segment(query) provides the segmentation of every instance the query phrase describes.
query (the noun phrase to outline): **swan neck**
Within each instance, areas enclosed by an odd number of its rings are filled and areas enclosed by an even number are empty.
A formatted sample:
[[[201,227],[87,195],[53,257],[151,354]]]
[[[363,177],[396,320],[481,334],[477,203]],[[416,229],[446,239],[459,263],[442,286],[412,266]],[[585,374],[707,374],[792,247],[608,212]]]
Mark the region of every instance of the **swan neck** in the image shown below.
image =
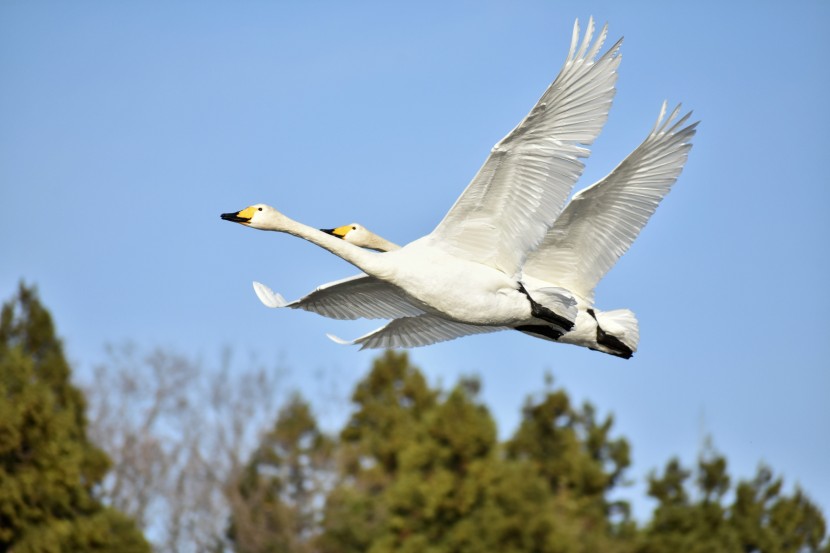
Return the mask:
[[[400,246],[388,240],[377,235],[372,235],[369,240],[367,247],[380,252],[387,252],[396,250],[400,249]]]
[[[377,276],[383,276],[384,265],[377,254],[367,251],[344,240],[293,220],[283,214],[280,221],[266,229],[290,234],[308,241],[334,254],[370,275]]]

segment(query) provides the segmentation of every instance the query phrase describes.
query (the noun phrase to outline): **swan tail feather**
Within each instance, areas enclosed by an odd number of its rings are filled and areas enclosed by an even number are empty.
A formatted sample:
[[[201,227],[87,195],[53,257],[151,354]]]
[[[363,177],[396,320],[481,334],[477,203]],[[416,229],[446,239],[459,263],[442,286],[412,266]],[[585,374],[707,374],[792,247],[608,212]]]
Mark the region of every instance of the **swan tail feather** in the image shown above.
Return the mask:
[[[614,340],[620,343],[611,349],[619,349],[621,345],[625,350],[629,350],[629,356],[636,352],[639,341],[639,327],[638,322],[634,313],[628,309],[619,309],[608,311],[596,311],[595,315],[598,326],[606,335],[610,335]],[[609,342],[608,347],[612,346]]]

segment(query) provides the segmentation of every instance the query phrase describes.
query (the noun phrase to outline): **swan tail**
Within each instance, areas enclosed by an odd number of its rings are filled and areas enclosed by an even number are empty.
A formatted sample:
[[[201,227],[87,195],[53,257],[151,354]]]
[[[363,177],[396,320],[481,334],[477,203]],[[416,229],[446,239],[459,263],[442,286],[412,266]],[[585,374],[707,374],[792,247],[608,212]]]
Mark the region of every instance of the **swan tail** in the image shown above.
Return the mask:
[[[635,314],[627,308],[608,311],[595,311],[596,320],[601,333],[605,334],[606,347],[616,351],[623,357],[630,357],[637,349],[639,338],[639,326]]]
[[[253,282],[253,287],[256,294],[259,299],[266,307],[273,308],[287,307],[288,303],[282,295],[275,292],[265,285],[258,282]]]
[[[529,293],[525,291],[532,303],[535,302],[538,306],[534,306],[537,311],[542,308],[540,313],[533,313],[533,315],[553,323],[560,326],[566,331],[571,330],[577,317],[578,309],[576,300],[571,292],[565,288],[551,286],[536,288]],[[545,317],[542,313],[545,309],[554,313],[556,318],[552,319]]]

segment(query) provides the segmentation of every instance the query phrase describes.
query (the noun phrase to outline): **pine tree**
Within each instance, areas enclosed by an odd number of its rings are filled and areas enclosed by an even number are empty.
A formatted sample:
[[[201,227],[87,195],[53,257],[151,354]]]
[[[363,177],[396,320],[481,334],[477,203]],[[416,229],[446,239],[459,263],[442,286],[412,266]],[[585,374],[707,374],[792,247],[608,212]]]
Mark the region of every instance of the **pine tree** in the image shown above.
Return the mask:
[[[357,385],[352,400],[356,408],[340,435],[339,454],[342,472],[338,484],[328,495],[324,515],[323,535],[320,542],[324,551],[358,553],[366,552],[382,532],[390,514],[384,504],[384,492],[399,475],[401,451],[414,442],[422,442],[425,438],[424,417],[437,403],[437,392],[430,389],[420,371],[411,365],[406,354],[388,351],[375,360],[368,376]]]
[[[12,549],[17,553],[31,552],[44,553],[96,551],[129,552],[149,552],[149,546],[132,521],[116,511],[103,506],[93,492],[104,476],[109,466],[108,456],[87,440],[84,397],[70,382],[70,368],[64,356],[61,341],[56,337],[50,313],[40,304],[36,291],[21,284],[16,298],[3,306],[0,318],[0,466],[0,550]]]
[[[419,370],[409,365],[407,355],[387,352],[357,389],[354,398],[357,409],[341,435],[342,445],[347,452],[347,475],[328,497],[320,545],[323,551],[334,553],[477,552],[481,551],[582,553],[592,551],[624,551],[614,545],[603,512],[590,518],[583,511],[605,509],[604,495],[627,464],[627,443],[606,440],[611,421],[595,426],[591,410],[573,415],[585,436],[573,431],[568,439],[574,439],[569,462],[591,462],[592,468],[574,467],[566,476],[578,484],[563,494],[548,480],[562,469],[558,464],[544,471],[537,456],[519,454],[523,447],[517,445],[513,456],[504,455],[491,414],[478,398],[480,384],[477,379],[464,379],[447,394],[428,388]],[[615,458],[617,465],[608,472],[594,474],[596,466]],[[521,439],[553,439],[546,433],[533,437],[527,425]],[[561,443],[543,443],[540,452],[556,451]]]
[[[630,446],[624,438],[611,439],[613,417],[609,416],[599,424],[596,420],[596,413],[592,404],[586,403],[579,409],[575,409],[565,391],[548,389],[539,399],[528,398],[524,407],[522,422],[512,438],[505,444],[509,459],[527,461],[535,472],[546,482],[557,512],[557,524],[561,531],[571,536],[575,551],[607,551],[626,550],[632,543],[636,525],[630,520],[630,508],[626,502],[608,500],[608,494],[622,482],[624,472],[630,463]]]
[[[762,466],[753,480],[738,482],[732,504],[723,504],[731,488],[726,459],[707,448],[698,460],[693,494],[687,490],[692,471],[684,468],[676,459],[669,461],[662,475],[652,474],[649,479],[649,495],[659,501],[653,517],[643,532],[638,553],[666,553],[685,550],[690,553],[804,553],[830,550],[830,543],[822,544],[826,535],[825,521],[817,508],[798,488],[792,496],[782,495],[782,479],[774,479],[771,470]]]

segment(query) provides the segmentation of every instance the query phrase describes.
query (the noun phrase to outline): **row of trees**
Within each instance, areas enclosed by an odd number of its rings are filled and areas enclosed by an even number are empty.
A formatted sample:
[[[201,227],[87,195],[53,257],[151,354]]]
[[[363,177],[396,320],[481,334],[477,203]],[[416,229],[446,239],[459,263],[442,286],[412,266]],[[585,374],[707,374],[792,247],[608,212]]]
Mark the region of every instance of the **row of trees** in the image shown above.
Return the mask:
[[[83,393],[69,382],[70,371],[48,314],[32,290],[22,286],[15,299],[4,306],[0,323],[0,551],[149,551],[148,538],[159,551],[313,552],[342,553],[502,551],[659,553],[668,552],[830,552],[823,515],[799,489],[786,494],[780,479],[764,466],[751,481],[731,482],[724,457],[709,449],[691,469],[674,460],[650,476],[648,493],[658,504],[650,520],[640,525],[631,518],[627,502],[616,500],[630,462],[629,442],[613,433],[613,417],[599,417],[591,405],[574,406],[565,392],[549,383],[525,404],[521,425],[508,440],[499,441],[494,420],[479,397],[480,381],[466,378],[449,390],[432,387],[404,353],[388,352],[378,358],[352,394],[351,416],[336,436],[321,431],[310,405],[300,395],[279,396],[279,374],[265,366],[241,371],[226,360],[216,369],[170,353],[143,354],[129,347],[114,351],[86,387],[87,408]]]

